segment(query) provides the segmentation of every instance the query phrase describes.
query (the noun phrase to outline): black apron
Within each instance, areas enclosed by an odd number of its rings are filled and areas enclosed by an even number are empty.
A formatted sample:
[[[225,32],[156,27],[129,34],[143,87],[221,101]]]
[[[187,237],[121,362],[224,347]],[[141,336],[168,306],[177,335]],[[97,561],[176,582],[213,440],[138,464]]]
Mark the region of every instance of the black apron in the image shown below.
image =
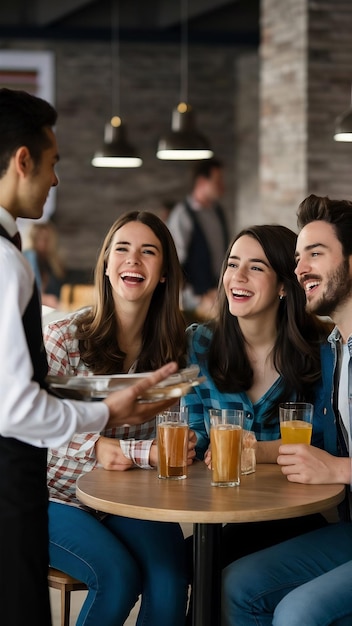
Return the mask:
[[[47,449],[33,446],[12,438],[0,436],[0,540],[1,544],[0,573],[1,603],[0,602],[1,623],[7,626],[21,626],[25,624],[34,624],[38,626],[51,626],[49,594],[47,579],[48,567],[48,517],[47,464]],[[34,372],[33,379],[45,388],[45,379],[48,369],[42,333],[40,304],[37,289],[33,281],[33,292],[32,297],[23,316],[23,323]],[[10,239],[9,234],[0,226],[0,236]],[[6,302],[2,301],[2,306],[6,306]]]

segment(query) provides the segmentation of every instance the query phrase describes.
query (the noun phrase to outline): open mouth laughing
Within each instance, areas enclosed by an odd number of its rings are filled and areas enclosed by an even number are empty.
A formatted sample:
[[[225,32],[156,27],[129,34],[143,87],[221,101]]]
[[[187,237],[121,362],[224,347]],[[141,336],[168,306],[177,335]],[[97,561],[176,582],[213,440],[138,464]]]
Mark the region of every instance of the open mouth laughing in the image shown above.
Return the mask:
[[[322,281],[316,278],[307,278],[307,277],[302,280],[301,281],[301,285],[307,294],[311,292],[319,286],[321,282]]]
[[[121,278],[124,282],[139,283],[143,282],[145,279],[145,277],[139,273],[133,272],[125,272],[121,274]]]
[[[251,292],[246,290],[240,289],[232,289],[231,292],[233,297],[236,298],[248,298],[252,296],[254,294]]]

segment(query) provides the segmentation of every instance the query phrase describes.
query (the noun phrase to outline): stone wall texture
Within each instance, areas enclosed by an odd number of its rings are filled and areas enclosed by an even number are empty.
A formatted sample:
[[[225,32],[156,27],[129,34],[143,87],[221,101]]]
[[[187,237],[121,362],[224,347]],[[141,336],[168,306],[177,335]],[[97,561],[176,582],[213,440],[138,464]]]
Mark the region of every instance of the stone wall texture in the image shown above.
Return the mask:
[[[352,198],[352,143],[335,142],[333,138],[335,118],[350,106],[352,54],[352,1],[344,0],[263,0],[261,6],[261,29],[259,98],[260,102],[259,189],[259,200],[262,217],[265,221],[277,220],[292,228],[296,229],[296,211],[299,203],[310,193],[348,199]]]

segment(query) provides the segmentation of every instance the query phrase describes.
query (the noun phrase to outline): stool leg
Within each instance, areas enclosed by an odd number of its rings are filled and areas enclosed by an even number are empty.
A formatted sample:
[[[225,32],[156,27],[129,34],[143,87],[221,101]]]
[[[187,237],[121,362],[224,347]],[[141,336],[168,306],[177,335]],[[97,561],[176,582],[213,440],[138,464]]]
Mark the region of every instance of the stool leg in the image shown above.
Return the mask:
[[[62,589],[61,596],[61,626],[69,626],[70,618],[70,594],[71,592],[64,589]]]

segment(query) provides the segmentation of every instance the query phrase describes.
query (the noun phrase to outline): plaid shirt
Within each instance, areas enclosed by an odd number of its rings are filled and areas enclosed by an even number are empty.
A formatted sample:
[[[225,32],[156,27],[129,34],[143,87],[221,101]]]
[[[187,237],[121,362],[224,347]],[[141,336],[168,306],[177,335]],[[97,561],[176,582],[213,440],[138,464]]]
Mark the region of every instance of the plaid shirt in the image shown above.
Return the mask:
[[[150,468],[149,461],[149,454],[151,445],[156,434],[155,420],[135,426],[106,429],[100,433],[89,433],[76,435],[68,444],[56,449],[48,449],[48,478],[49,498],[53,501],[65,502],[78,507],[87,509],[78,500],[75,493],[76,481],[79,476],[90,471],[98,466],[95,454],[95,444],[100,435],[119,439],[123,454],[136,465],[143,468]],[[78,341],[75,337],[75,319],[77,312],[65,319],[51,323],[45,328],[44,336],[49,366],[49,375],[66,375],[87,376],[92,375],[80,357]]]
[[[209,445],[209,432],[210,426],[209,409],[243,409],[245,414],[244,429],[254,431],[258,441],[276,440],[280,438],[279,416],[275,422],[268,424],[264,424],[264,414],[269,404],[275,405],[282,389],[282,377],[280,376],[260,399],[253,404],[245,392],[227,393],[219,391],[210,375],[208,368],[208,353],[213,332],[205,325],[192,324],[187,330],[188,344],[188,358],[189,364],[198,364],[200,368],[199,376],[205,376],[206,380],[181,399],[181,404],[188,406],[190,428],[195,431],[197,438],[197,444],[196,449],[198,458],[202,459]],[[287,398],[292,400],[296,398]]]

